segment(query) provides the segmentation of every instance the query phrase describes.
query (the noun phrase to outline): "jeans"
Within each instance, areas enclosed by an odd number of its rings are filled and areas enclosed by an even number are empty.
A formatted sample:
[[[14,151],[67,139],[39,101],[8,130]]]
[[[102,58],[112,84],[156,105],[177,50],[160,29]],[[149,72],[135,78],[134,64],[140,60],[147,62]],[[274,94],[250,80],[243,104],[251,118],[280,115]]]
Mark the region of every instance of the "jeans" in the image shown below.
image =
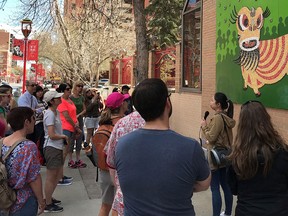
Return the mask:
[[[84,125],[83,118],[81,115],[79,118],[78,116],[79,128],[81,129],[82,133],[78,139],[76,139],[76,151],[80,152],[82,148],[82,143],[84,139],[85,141],[84,132],[84,128],[83,130]]]
[[[21,209],[13,213],[8,214],[11,216],[36,216],[38,211],[38,203],[36,199],[36,197],[32,196],[31,197],[30,196],[24,205]]]
[[[69,141],[69,147],[68,152],[73,152],[74,146],[74,141],[75,143],[74,137],[74,133],[68,130],[63,130],[63,134],[67,136]]]
[[[226,167],[218,169],[212,171],[212,177],[210,187],[211,187],[212,195],[213,216],[219,216],[221,212],[222,202],[220,191],[220,184],[222,188],[224,193],[225,207],[225,214],[230,215],[231,215],[232,212],[233,196],[227,182],[226,175]]]

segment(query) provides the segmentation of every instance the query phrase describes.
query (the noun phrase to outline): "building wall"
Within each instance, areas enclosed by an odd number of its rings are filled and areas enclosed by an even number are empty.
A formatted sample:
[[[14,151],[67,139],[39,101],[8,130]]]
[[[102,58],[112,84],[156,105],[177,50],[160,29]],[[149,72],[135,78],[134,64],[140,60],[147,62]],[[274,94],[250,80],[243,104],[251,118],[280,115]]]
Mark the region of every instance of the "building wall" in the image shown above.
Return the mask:
[[[10,36],[8,35],[10,35],[9,32],[4,31],[6,30],[0,30],[0,50],[4,51],[8,51],[9,49],[9,40]]]
[[[209,103],[216,90],[216,35],[217,37],[216,28],[216,0],[203,0],[202,31],[202,93],[197,94],[189,92],[183,92],[181,89],[181,66],[180,55],[177,53],[176,68],[176,80],[175,93],[170,97],[173,105],[173,113],[170,120],[171,128],[182,134],[196,138],[198,138],[200,123],[200,119],[203,118],[204,113],[207,109],[210,113],[209,119],[213,114],[213,110],[210,108]],[[288,111],[286,110],[267,108],[275,127],[288,143]],[[234,120],[238,121],[241,105],[237,104],[234,104]],[[234,134],[236,133],[237,125],[234,129]],[[180,46],[178,46],[178,52],[180,52]]]
[[[5,80],[8,81],[8,77],[10,77],[11,67],[12,55],[10,51],[9,52],[10,46],[10,33],[4,30],[0,30],[0,78]]]

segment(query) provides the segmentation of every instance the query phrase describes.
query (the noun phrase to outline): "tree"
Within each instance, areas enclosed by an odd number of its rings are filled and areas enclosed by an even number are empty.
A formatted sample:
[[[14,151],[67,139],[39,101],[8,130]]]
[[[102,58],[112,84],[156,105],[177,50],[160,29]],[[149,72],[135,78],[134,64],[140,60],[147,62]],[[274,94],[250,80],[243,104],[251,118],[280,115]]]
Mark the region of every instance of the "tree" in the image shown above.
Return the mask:
[[[146,8],[146,12],[148,19],[148,37],[153,44],[152,45],[161,47],[173,45],[179,41],[180,31],[179,33],[179,28],[181,25],[181,14],[184,4],[184,0],[165,0],[167,1],[159,0],[150,0],[150,5]]]
[[[3,10],[4,7],[7,1],[8,0],[0,0],[0,10]]]
[[[120,37],[123,33],[127,34],[127,30],[119,28],[121,16],[121,5],[118,0],[102,1],[90,0],[86,1],[83,7],[74,9],[72,14],[67,14],[63,17],[58,0],[36,0],[32,2],[27,0],[21,0],[25,7],[23,13],[34,18],[37,25],[45,32],[53,26],[52,36],[55,38],[46,40],[48,49],[42,50],[41,55],[53,61],[62,70],[65,77],[69,77],[72,81],[78,79],[85,81],[88,76],[90,84],[96,79],[98,83],[99,68],[111,55],[112,51],[123,49],[122,46],[126,46],[133,47],[135,41],[132,36],[129,40]],[[43,11],[46,11],[46,16],[43,15]],[[40,13],[44,16],[39,16]]]
[[[148,51],[147,34],[146,23],[146,19],[144,11],[144,1],[142,0],[133,0],[134,12],[135,25],[136,39],[136,69],[134,72],[134,77],[136,81],[136,83],[138,83],[148,77]]]

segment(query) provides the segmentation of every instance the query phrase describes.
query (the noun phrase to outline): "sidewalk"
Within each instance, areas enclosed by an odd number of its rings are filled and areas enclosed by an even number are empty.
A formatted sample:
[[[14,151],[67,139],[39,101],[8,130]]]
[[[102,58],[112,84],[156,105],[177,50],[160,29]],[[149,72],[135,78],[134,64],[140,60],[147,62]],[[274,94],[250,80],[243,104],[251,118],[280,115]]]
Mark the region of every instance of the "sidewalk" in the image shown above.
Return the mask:
[[[59,213],[44,213],[41,215],[58,216],[93,216],[97,216],[100,208],[101,202],[101,192],[100,188],[99,183],[95,181],[96,173],[96,169],[85,155],[84,151],[81,151],[81,159],[87,164],[87,168],[75,169],[70,169],[67,165],[67,160],[64,166],[64,173],[66,176],[70,176],[74,177],[72,185],[66,186],[57,186],[53,195],[57,199],[62,201],[61,205],[64,209],[64,211]],[[44,189],[46,173],[46,168],[42,166],[41,171],[43,186]]]
[[[62,201],[61,205],[64,209],[64,211],[59,213],[45,213],[41,215],[58,216],[97,216],[100,208],[101,202],[101,192],[99,182],[95,182],[96,176],[96,169],[85,155],[84,151],[81,151],[81,159],[87,164],[87,168],[75,169],[70,169],[67,165],[67,160],[64,166],[64,174],[67,176],[72,176],[74,179],[72,185],[66,186],[57,186],[54,193],[54,197]],[[212,203],[211,192],[209,188],[206,192],[194,193],[193,198],[192,198],[195,211],[197,216],[212,216]],[[43,184],[43,188],[44,188],[46,168],[42,166],[41,171]],[[233,213],[236,205],[236,197],[234,197]],[[224,206],[224,200],[222,203],[222,209]]]

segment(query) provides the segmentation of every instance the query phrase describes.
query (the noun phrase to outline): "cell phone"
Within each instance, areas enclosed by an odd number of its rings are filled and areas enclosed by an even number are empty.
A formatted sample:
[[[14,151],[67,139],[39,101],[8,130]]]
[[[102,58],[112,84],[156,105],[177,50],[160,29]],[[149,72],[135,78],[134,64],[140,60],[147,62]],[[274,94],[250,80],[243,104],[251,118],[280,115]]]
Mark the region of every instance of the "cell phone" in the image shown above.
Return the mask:
[[[65,138],[64,140],[64,145],[67,145],[68,144]]]

